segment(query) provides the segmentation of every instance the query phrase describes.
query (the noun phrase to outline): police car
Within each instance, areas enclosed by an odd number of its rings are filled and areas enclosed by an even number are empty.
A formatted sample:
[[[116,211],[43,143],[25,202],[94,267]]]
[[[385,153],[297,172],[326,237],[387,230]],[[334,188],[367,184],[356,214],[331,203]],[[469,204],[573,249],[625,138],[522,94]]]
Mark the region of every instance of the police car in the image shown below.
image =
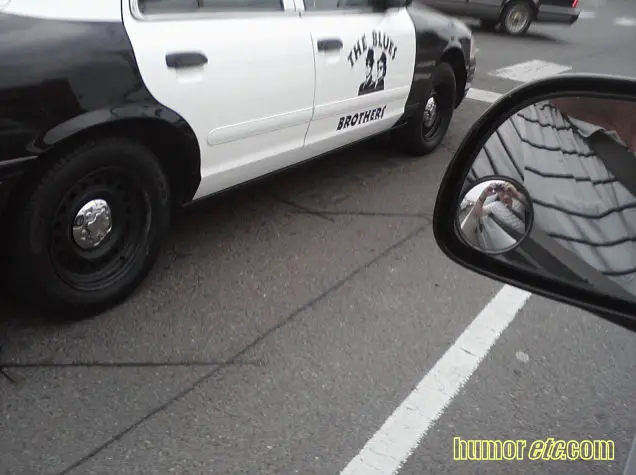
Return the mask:
[[[475,71],[475,47],[470,30],[461,22],[405,0],[0,0],[0,223],[4,282],[15,294],[65,316],[82,317],[93,315],[118,304],[139,286],[154,264],[175,208],[386,131],[390,132],[398,148],[413,155],[425,155],[437,147],[447,131],[454,109],[464,100]]]

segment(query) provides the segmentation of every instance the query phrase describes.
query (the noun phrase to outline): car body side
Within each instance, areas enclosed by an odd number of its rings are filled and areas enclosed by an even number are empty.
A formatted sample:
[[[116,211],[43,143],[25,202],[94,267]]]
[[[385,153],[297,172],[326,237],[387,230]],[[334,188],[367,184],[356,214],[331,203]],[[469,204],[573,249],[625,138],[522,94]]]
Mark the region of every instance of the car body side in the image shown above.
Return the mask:
[[[133,50],[121,19],[121,4],[119,0],[97,0],[83,4],[71,1],[56,13],[45,9],[31,0],[18,0],[0,13],[0,62],[3,72],[0,76],[0,195],[7,197],[36,163],[52,158],[57,151],[91,135],[109,133],[145,139],[160,159],[166,155],[160,151],[181,149],[178,167],[167,159],[165,165],[181,191],[180,200],[185,202],[195,193],[199,181],[198,147],[193,131],[186,122],[173,111],[163,106],[149,93],[140,76]]]
[[[45,7],[36,0],[14,0],[0,14],[0,64],[4,73],[0,76],[0,219],[4,203],[9,204],[14,191],[36,166],[54,158],[76,143],[105,134],[129,137],[143,142],[158,158],[166,170],[178,206],[192,201],[201,182],[201,153],[194,129],[175,111],[165,106],[149,92],[141,76],[132,44],[122,20],[122,8],[129,8],[129,0],[95,0],[88,2],[77,0],[48,0]],[[451,63],[458,80],[457,106],[461,103],[472,81],[475,69],[475,59],[471,52],[471,32],[459,22],[431,10],[418,2],[407,7],[413,21],[416,38],[416,57],[413,81],[403,116],[392,125],[398,127],[417,111],[422,99],[430,89],[430,77],[436,65],[443,60]]]

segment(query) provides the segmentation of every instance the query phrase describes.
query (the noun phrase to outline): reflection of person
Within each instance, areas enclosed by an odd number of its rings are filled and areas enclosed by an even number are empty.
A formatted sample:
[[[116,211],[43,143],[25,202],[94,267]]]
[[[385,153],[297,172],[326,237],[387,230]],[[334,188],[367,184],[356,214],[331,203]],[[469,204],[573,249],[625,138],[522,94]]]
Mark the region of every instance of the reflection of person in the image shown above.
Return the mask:
[[[525,232],[526,208],[523,203],[523,197],[510,183],[492,183],[484,189],[474,205],[469,215],[461,223],[462,231],[473,243],[486,250],[504,250],[515,244],[521,235]]]
[[[610,171],[602,159],[608,162],[607,153],[598,152],[599,148],[593,145],[596,141],[610,139],[617,151],[613,155],[625,154],[628,158],[624,164],[629,173],[636,173],[636,159],[632,151],[636,144],[636,103],[587,98],[565,99],[546,101],[529,106],[508,119],[487,142],[475,161],[468,178],[472,180],[493,174],[508,176],[524,184],[530,194],[534,207],[534,222],[543,232],[591,266],[632,292],[636,294],[636,198]]]
[[[475,213],[481,216],[493,215],[500,219],[521,234],[525,231],[524,218],[524,207],[521,201],[521,196],[517,190],[509,183],[499,183],[489,186],[482,192],[475,205]],[[486,204],[486,200],[490,197],[494,197],[495,199]]]
[[[365,72],[366,76],[364,81],[360,84],[359,91],[359,95],[371,92],[374,90],[373,70],[374,62],[374,51],[369,48],[365,62]]]
[[[377,78],[375,82],[375,90],[384,90],[384,79],[386,75],[387,62],[387,58],[385,52],[382,53],[377,63]]]

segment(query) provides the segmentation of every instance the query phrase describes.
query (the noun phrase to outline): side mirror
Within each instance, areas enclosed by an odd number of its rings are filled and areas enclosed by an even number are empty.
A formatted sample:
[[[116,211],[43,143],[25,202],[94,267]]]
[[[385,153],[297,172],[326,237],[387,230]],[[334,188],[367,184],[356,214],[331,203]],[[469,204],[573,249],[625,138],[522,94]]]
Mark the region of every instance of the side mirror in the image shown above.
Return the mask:
[[[523,85],[500,98],[471,128],[448,167],[437,196],[433,224],[436,241],[446,255],[465,268],[545,297],[585,309],[636,332],[636,153],[636,80],[609,76],[572,74],[552,77]]]

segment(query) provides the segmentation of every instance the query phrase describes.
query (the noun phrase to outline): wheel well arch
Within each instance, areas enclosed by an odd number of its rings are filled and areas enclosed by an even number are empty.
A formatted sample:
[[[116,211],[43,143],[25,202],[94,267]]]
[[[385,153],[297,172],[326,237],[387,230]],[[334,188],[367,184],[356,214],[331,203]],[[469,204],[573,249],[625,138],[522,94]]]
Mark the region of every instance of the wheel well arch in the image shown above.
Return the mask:
[[[467,78],[467,74],[464,56],[460,48],[456,47],[451,47],[444,52],[440,58],[440,62],[445,62],[451,66],[455,75],[456,81],[456,101],[455,108],[460,103],[463,97]]]
[[[200,183],[201,177],[200,151],[194,133],[188,134],[172,123],[156,118],[143,117],[139,118],[124,118],[96,124],[76,132],[58,141],[42,154],[38,161],[45,163],[84,142],[105,137],[113,137],[124,138],[135,141],[148,148],[157,158],[164,169],[170,186],[173,203],[176,206],[186,203],[192,199]]]

